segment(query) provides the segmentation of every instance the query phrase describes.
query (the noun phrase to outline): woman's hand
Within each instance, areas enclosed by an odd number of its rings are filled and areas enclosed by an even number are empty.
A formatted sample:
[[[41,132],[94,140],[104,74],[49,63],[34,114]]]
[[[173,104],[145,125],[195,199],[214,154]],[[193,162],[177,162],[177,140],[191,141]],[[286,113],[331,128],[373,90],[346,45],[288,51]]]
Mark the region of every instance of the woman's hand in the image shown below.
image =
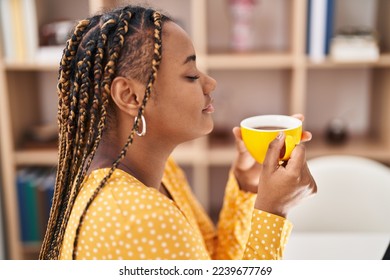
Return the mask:
[[[254,158],[250,155],[246,148],[241,135],[241,131],[239,127],[233,127],[233,133],[235,137],[236,144],[237,154],[236,158],[233,164],[233,172],[239,185],[241,190],[248,191],[248,192],[257,193],[258,186],[260,175],[263,166],[256,162]],[[301,142],[306,142],[311,140],[312,136],[310,132],[304,131],[302,134]],[[304,116],[300,114],[297,114],[292,116],[299,119],[302,121],[304,120]]]
[[[285,166],[279,164],[279,159],[280,153],[283,148],[285,139],[285,136],[282,132],[275,140],[270,143],[260,174],[257,193],[258,193],[255,203],[255,208],[284,217],[286,216],[291,207],[297,204],[303,199],[317,192],[317,186],[307,166],[305,151],[305,147],[301,144],[297,145],[293,150],[290,158]]]

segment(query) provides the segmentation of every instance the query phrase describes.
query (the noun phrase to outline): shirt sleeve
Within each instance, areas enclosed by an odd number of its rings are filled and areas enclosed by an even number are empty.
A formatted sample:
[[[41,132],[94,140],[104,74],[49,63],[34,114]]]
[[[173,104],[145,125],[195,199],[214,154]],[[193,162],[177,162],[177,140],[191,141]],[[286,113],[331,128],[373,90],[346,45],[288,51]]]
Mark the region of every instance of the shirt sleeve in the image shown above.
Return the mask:
[[[252,225],[248,240],[244,254],[243,259],[250,259],[257,260],[259,259],[268,260],[272,259],[277,260],[282,259],[285,247],[292,229],[292,224],[284,218],[260,210],[254,209],[252,217]]]
[[[291,223],[285,218],[255,209],[254,206],[256,195],[251,193],[240,190],[234,175],[230,171],[228,182],[226,187],[223,205],[220,215],[217,231],[216,248],[213,258],[218,259],[282,259],[283,251],[291,231],[292,227]]]

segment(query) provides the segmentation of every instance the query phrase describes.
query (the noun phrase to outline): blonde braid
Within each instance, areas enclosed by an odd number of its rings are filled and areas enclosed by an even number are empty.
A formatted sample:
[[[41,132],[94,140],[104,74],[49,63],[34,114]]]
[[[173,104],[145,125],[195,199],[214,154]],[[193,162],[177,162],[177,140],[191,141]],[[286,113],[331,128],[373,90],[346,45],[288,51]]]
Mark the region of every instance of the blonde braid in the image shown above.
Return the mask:
[[[121,160],[125,157],[128,147],[132,144],[134,137],[135,131],[138,130],[140,117],[144,112],[146,104],[150,96],[151,90],[154,82],[157,76],[158,68],[161,62],[161,47],[162,43],[161,36],[161,14],[158,12],[153,12],[153,20],[155,28],[154,37],[154,47],[152,63],[152,72],[149,78],[142,105],[138,113],[138,120],[134,124],[131,132],[125,145],[121,151],[119,156],[112,166],[110,170],[100,183],[98,187],[94,192],[87,203],[80,218],[76,232],[75,238],[74,240],[72,258],[76,259],[77,255],[77,251],[76,251],[80,229],[88,209],[101,190],[105,185],[111,176],[114,172]]]
[[[69,90],[69,85],[70,63],[73,58],[85,32],[87,31],[90,24],[90,20],[81,20],[75,28],[71,37],[68,41],[63,53],[60,65],[58,86],[57,87],[59,100],[58,107],[59,144],[58,161],[55,189],[55,193],[54,195],[48,223],[48,227],[44,238],[40,254],[40,258],[46,258],[50,257],[51,247],[53,243],[53,237],[48,235],[55,230],[57,218],[60,216],[59,209],[60,211],[61,195],[63,192],[62,185],[64,174],[64,163],[66,147],[67,146],[64,120],[66,119],[68,99],[67,94]]]

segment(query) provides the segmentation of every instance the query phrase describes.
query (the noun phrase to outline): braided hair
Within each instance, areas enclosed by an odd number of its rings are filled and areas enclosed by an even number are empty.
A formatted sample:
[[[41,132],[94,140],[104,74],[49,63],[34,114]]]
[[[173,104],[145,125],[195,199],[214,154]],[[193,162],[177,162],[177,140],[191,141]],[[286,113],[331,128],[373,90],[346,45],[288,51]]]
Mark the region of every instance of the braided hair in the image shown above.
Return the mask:
[[[85,207],[75,237],[72,257],[75,259],[79,232],[88,208],[114,172],[121,160],[125,157],[128,147],[132,144],[135,132],[138,131],[140,119],[143,114],[153,86],[161,60],[162,34],[162,24],[171,19],[154,10],[137,6],[126,6],[80,21],[75,27],[65,47],[60,64],[58,83],[58,113],[59,143],[58,164],[54,196],[46,233],[43,242],[39,259],[59,259],[66,227],[76,198],[102,138],[102,134],[107,128],[113,107],[113,103],[110,94],[111,84],[116,75],[128,76],[141,82],[146,85],[145,95],[128,139],[108,173],[102,180]]]

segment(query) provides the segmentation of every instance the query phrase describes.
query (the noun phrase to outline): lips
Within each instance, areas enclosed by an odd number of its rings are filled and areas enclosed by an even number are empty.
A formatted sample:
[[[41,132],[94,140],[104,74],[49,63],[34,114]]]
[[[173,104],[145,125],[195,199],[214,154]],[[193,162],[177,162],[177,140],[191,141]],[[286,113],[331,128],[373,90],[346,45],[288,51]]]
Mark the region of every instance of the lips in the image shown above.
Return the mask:
[[[212,99],[211,102],[204,108],[203,108],[202,112],[207,113],[213,113],[214,111],[214,106],[212,105],[213,101]]]

